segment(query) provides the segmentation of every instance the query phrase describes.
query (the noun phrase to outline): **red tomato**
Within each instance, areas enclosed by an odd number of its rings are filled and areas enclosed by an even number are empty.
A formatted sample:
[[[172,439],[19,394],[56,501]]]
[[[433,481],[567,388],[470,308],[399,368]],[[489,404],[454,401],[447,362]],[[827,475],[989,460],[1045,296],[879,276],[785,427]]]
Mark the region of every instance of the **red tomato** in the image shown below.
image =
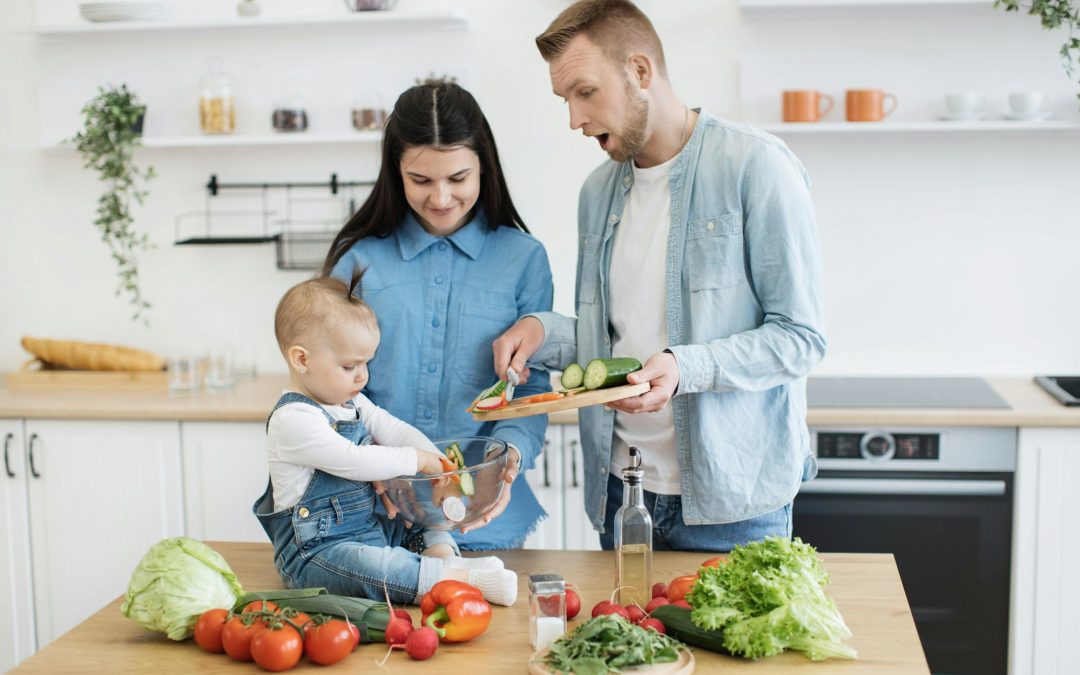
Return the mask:
[[[280,609],[278,605],[272,601],[264,600],[254,600],[243,607],[242,612],[263,611],[276,611]]]
[[[296,665],[303,653],[303,642],[300,632],[287,625],[280,628],[267,628],[257,632],[251,640],[250,651],[255,662],[262,668],[269,671],[278,672],[290,669]]]
[[[720,556],[716,556],[705,561],[701,565],[701,567],[720,567],[725,561],[724,557]]]
[[[321,665],[329,665],[342,660],[352,652],[356,644],[354,637],[349,624],[342,620],[335,619],[319,625],[312,625],[306,633],[304,640],[304,649],[312,662]]]
[[[194,638],[197,644],[207,652],[216,653],[222,653],[224,649],[222,642],[222,634],[228,613],[228,609],[211,609],[204,612],[197,621],[194,627]]]
[[[685,575],[677,577],[670,582],[667,593],[667,598],[672,603],[679,600],[683,600],[697,579],[697,575]]]
[[[243,661],[252,661],[251,642],[255,634],[267,629],[265,624],[261,620],[255,621],[250,625],[245,625],[240,616],[235,616],[224,624],[221,637],[224,650],[232,659]]]

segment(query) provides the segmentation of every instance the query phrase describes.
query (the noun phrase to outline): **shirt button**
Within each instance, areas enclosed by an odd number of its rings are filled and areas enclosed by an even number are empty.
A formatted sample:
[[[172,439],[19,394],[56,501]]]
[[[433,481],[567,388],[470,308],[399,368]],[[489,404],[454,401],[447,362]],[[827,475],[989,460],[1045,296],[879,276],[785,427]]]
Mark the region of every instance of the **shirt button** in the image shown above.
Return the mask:
[[[306,518],[308,517],[310,512],[309,512],[308,508],[304,507],[301,507],[298,512],[299,516],[302,518]]]
[[[430,410],[426,410],[424,414],[425,418],[430,420],[433,416],[433,412]]]
[[[623,184],[627,186],[629,186],[631,182],[631,179],[629,175],[623,177]]]
[[[444,278],[440,275],[435,277],[435,283],[440,285],[444,283]]]
[[[715,229],[715,224],[712,220],[707,223],[707,229],[711,231]]]
[[[606,468],[602,467],[600,467],[598,473],[601,476],[605,476],[608,472]]]
[[[438,327],[440,326],[440,322],[438,318],[433,318],[431,324],[434,327]]]
[[[444,242],[440,242],[438,245],[439,250],[446,250],[448,245]]]
[[[438,367],[434,364],[429,364],[427,369],[429,373],[435,373]]]
[[[609,217],[609,222],[612,223],[616,223],[618,220],[619,216],[616,214],[612,213]]]

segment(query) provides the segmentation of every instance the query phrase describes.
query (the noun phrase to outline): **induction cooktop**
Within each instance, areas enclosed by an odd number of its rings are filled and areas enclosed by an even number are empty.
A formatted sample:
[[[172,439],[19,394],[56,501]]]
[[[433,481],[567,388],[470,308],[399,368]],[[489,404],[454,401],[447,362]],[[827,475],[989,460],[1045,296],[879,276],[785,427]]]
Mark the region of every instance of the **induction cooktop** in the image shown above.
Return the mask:
[[[808,406],[816,408],[947,408],[970,409],[1010,409],[1008,403],[997,394],[984,379],[975,377],[810,377],[807,382]]]

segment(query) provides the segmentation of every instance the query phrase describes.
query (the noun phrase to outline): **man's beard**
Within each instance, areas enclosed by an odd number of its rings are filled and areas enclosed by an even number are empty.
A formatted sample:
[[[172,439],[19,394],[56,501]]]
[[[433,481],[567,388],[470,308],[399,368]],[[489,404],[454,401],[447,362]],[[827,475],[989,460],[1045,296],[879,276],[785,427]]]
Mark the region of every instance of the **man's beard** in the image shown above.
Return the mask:
[[[618,147],[609,152],[609,156],[614,160],[620,162],[627,161],[637,156],[644,148],[646,140],[646,131],[649,114],[649,107],[648,100],[642,92],[636,92],[631,81],[628,78],[625,84],[627,109],[623,125],[624,129],[620,137],[620,142]]]

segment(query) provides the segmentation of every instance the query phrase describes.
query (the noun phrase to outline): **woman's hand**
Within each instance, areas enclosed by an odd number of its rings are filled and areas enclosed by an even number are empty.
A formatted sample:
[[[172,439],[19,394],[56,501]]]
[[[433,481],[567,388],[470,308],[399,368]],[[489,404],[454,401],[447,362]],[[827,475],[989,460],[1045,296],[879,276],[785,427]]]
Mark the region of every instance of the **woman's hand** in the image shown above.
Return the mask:
[[[510,502],[512,486],[519,472],[521,456],[519,450],[511,444],[508,448],[508,455],[506,464],[500,476],[494,479],[476,479],[476,496],[481,498],[492,491],[498,490],[501,483],[506,483],[500,496],[484,514],[481,520],[466,528],[462,528],[460,532],[465,533],[485,526],[504,511]]]
[[[416,449],[417,457],[418,473],[429,474],[438,474],[454,470],[447,459],[440,453],[433,452],[420,449]],[[372,485],[376,493],[380,498],[387,512],[388,518],[393,519],[401,512],[385,492],[385,487],[381,481],[373,481]],[[449,477],[435,479],[440,486],[450,483]],[[412,527],[412,522],[406,519],[406,528]]]

